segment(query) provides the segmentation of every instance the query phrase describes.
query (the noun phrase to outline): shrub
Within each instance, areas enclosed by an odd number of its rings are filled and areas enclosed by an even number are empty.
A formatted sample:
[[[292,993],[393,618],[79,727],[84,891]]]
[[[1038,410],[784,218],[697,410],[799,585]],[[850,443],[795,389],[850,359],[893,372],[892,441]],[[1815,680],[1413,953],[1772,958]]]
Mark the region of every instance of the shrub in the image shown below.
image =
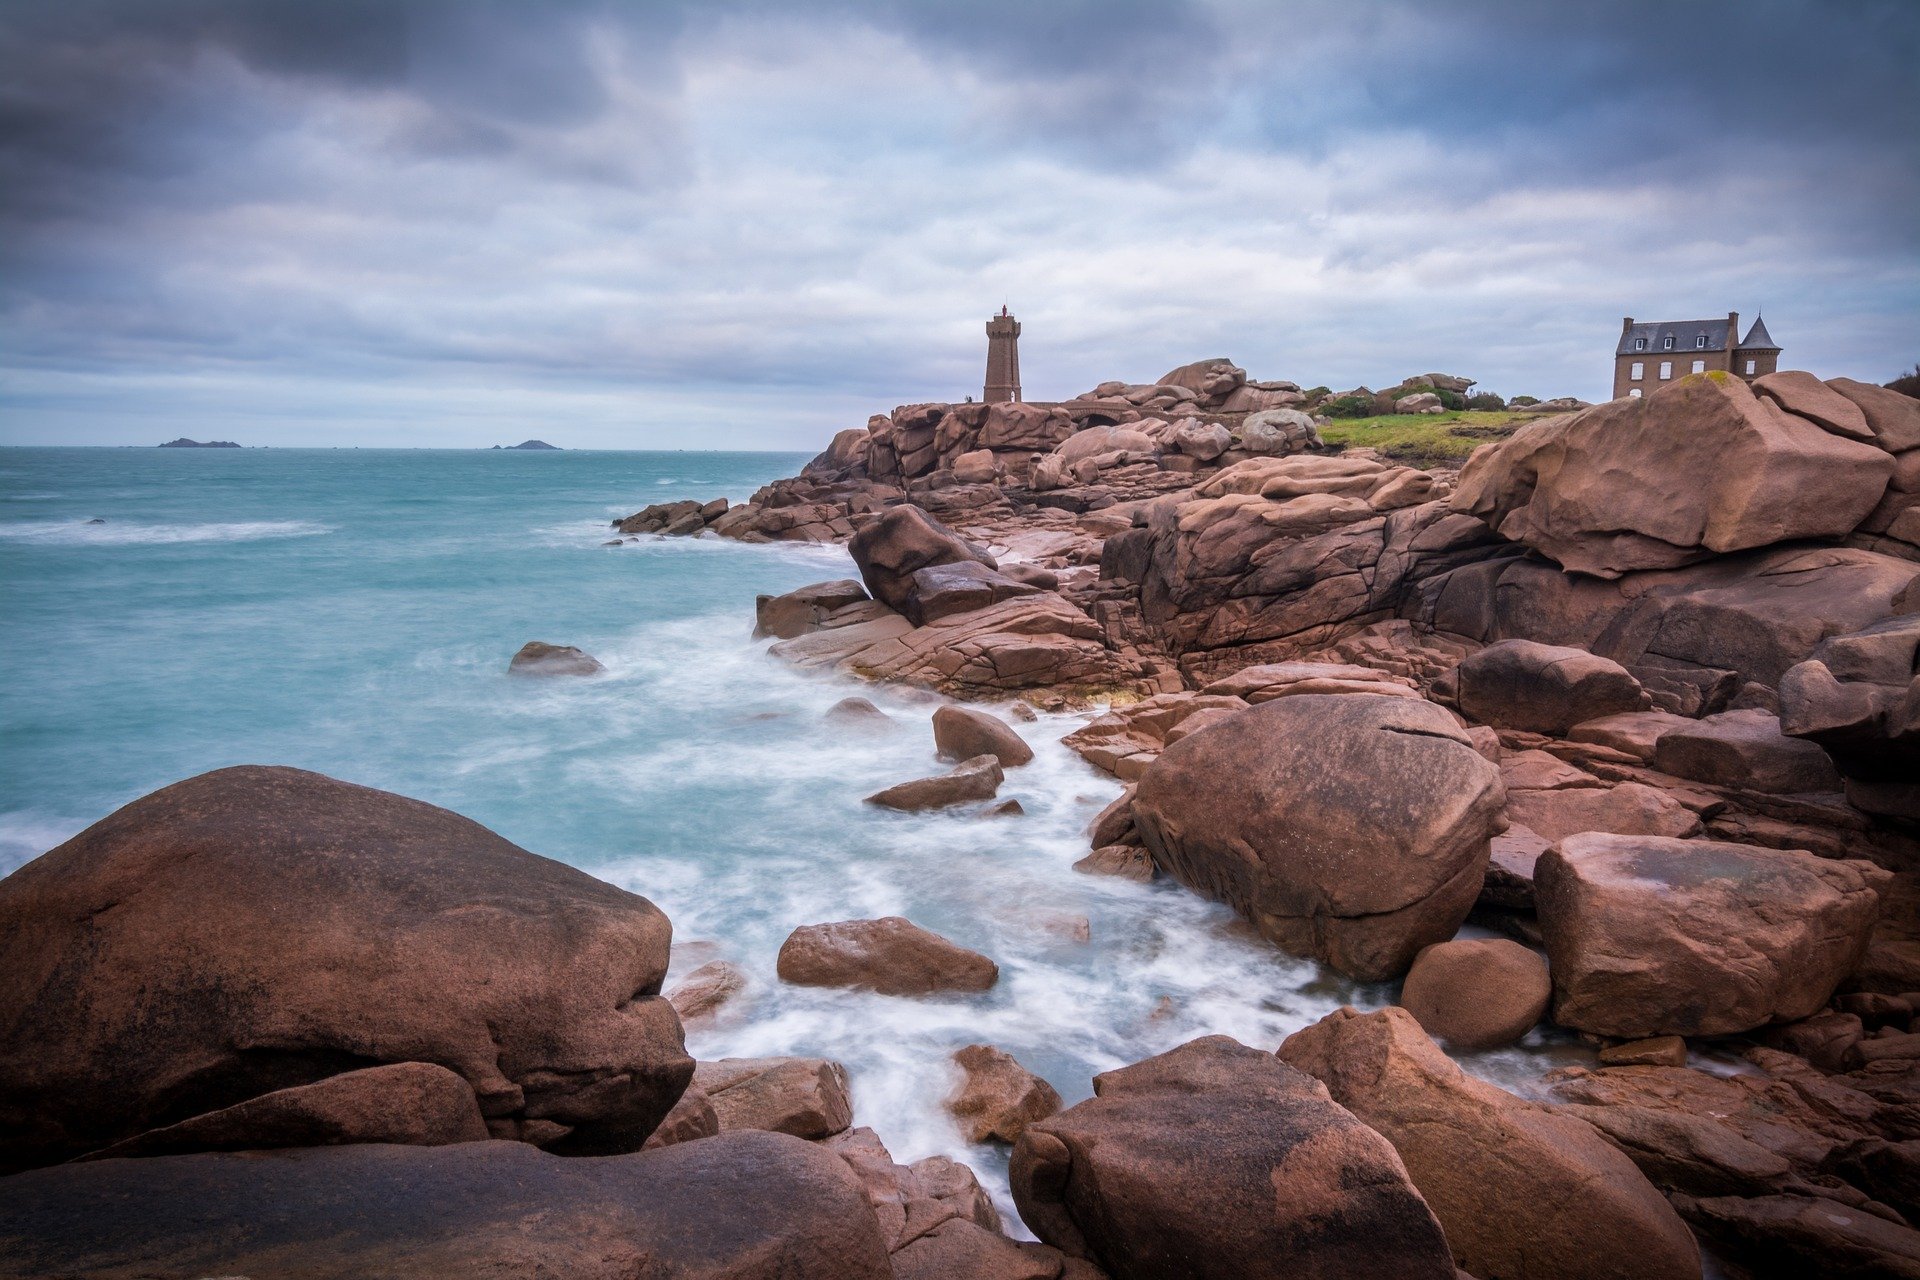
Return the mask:
[[[1471,410],[1486,411],[1502,411],[1507,407],[1506,402],[1497,394],[1489,392],[1481,392],[1466,400],[1466,407]]]
[[[1536,397],[1528,395],[1518,395],[1508,401],[1508,407],[1529,406],[1539,404],[1540,400]]]
[[[1920,364],[1917,364],[1912,372],[1904,374],[1885,384],[1886,388],[1913,397],[1920,398]]]
[[[1375,412],[1374,400],[1368,396],[1348,395],[1331,399],[1320,406],[1321,411],[1331,418],[1364,418],[1374,416]]]
[[[1444,408],[1455,411],[1464,410],[1467,406],[1467,400],[1461,393],[1443,388],[1436,388],[1435,393],[1439,397]]]
[[[1311,388],[1303,393],[1308,402],[1324,399],[1331,394],[1330,388],[1324,385]]]

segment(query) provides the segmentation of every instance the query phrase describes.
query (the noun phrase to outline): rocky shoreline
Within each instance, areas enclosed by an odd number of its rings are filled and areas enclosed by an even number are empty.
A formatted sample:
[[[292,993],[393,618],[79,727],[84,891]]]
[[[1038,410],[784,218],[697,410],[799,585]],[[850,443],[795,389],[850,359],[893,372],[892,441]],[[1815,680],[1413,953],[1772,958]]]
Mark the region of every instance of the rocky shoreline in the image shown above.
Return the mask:
[[[862,576],[759,600],[754,624],[780,662],[932,690],[941,775],[900,780],[868,801],[907,812],[955,807],[1018,822],[999,786],[1033,757],[1017,726],[1035,707],[1088,713],[1066,745],[1128,788],[1092,825],[1084,871],[1173,881],[1231,907],[1270,945],[1361,981],[1403,983],[1397,1008],[1338,1011],[1273,1046],[1208,1036],[1101,1076],[1076,1106],[990,1043],[960,1049],[950,1113],[972,1140],[1007,1144],[1015,1205],[1039,1242],[1013,1240],[970,1169],[939,1156],[903,1166],[853,1120],[847,1072],[821,1058],[690,1059],[681,1032],[737,993],[745,976],[720,958],[665,989],[671,926],[654,905],[426,804],[284,768],[221,769],[141,798],[0,883],[0,1173],[0,1273],[11,1275],[422,1275],[1056,1277],[1267,1276],[1700,1277],[1704,1249],[1726,1276],[1920,1275],[1920,400],[1842,379],[1690,377],[1647,398],[1542,415],[1447,473],[1326,446],[1300,389],[1206,360],[1145,386],[1110,384],[1063,404],[911,405],[877,417],[747,503],[665,503],[617,522],[619,534],[845,543]],[[994,987],[996,962],[901,918],[793,923],[777,977],[911,998]],[[1582,1037],[1592,1059],[1547,1073],[1526,1097],[1467,1076],[1447,1055],[1516,1043],[1544,1020]],[[536,642],[514,660],[517,675],[592,676],[591,655]],[[851,733],[884,714],[852,697],[831,718]]]

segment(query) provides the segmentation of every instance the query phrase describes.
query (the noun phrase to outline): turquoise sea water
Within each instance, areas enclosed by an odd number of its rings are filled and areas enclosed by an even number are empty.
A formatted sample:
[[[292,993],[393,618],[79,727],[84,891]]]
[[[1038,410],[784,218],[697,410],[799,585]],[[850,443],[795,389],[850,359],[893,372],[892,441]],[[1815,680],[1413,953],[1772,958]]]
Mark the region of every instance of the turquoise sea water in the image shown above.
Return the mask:
[[[675,922],[677,972],[717,956],[743,964],[753,985],[712,1024],[688,1029],[698,1057],[805,1053],[839,1058],[852,1071],[857,1123],[872,1125],[902,1160],[943,1152],[969,1161],[1004,1201],[1004,1152],[964,1145],[939,1105],[957,1077],[947,1055],[967,1042],[994,1042],[1049,1079],[1069,1102],[1090,1095],[1090,1076],[1213,1031],[1267,1047],[1341,1003],[1383,1004],[1388,988],[1357,989],[1264,946],[1225,910],[1167,884],[1140,886],[1073,872],[1089,819],[1120,790],[1057,744],[1080,720],[1056,716],[1020,728],[1040,753],[1003,788],[1029,811],[1011,820],[882,813],[860,803],[872,790],[937,771],[924,697],[790,671],[749,638],[754,595],[854,573],[843,549],[654,538],[609,548],[608,520],[655,501],[722,495],[738,500],[805,461],[790,454],[433,451],[0,449],[0,658],[10,676],[0,697],[0,872],[12,868],[143,793],[201,771],[242,762],[296,765],[427,800],[470,816],[522,845],[651,897]],[[900,913],[997,959],[1003,978],[983,996],[918,1000],[785,987],[774,978],[774,953],[797,924]],[[608,666],[590,680],[512,680],[507,659],[527,639],[581,645]],[[896,715],[897,733],[862,734],[823,723],[825,708],[857,691]],[[1539,1055],[1519,1049],[1474,1062],[1495,1079],[1536,1076]],[[1060,936],[1061,914],[1088,917],[1090,941]]]

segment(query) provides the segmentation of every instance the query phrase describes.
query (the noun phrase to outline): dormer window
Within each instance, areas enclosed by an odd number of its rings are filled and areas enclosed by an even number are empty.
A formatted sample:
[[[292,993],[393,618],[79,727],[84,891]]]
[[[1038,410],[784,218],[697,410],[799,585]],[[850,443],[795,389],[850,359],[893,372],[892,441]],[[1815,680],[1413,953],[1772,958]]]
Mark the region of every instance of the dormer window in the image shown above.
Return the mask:
[[[1703,334],[1696,337],[1696,349],[1702,349],[1706,348],[1708,341],[1707,336]]]
[[[1645,338],[1637,338],[1635,341],[1635,351],[1642,351],[1646,349],[1647,341]]]
[[[1667,336],[1664,340],[1664,349],[1671,350],[1675,344],[1675,339],[1671,336]]]

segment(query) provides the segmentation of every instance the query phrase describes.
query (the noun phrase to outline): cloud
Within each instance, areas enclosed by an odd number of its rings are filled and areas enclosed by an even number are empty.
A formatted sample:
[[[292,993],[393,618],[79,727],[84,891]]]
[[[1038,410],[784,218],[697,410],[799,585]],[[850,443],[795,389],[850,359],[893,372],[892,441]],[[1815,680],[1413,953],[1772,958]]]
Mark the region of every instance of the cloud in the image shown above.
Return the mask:
[[[141,442],[200,416],[266,443],[492,443],[521,418],[562,443],[813,448],[827,431],[897,402],[978,391],[985,314],[1007,300],[1022,317],[1029,396],[1070,396],[1108,377],[1145,378],[1200,355],[1228,354],[1258,374],[1345,386],[1446,367],[1507,392],[1604,394],[1618,316],[1766,311],[1793,364],[1882,381],[1907,365],[1920,301],[1916,59],[1920,13],[1905,3],[1625,5],[1590,11],[1495,0],[1457,3],[898,3],[778,4],[70,2],[0,11],[0,441]]]

